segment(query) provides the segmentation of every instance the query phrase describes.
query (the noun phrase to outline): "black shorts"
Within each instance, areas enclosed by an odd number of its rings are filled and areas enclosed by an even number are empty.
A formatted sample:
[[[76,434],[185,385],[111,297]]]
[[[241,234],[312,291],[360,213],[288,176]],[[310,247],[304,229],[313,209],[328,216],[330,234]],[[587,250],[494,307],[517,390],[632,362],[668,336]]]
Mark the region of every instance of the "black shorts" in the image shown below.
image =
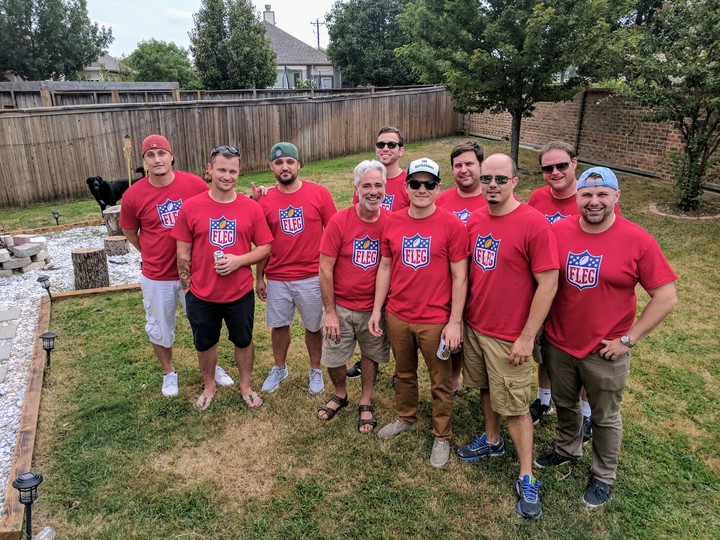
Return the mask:
[[[248,347],[252,340],[255,302],[254,291],[252,290],[234,302],[222,303],[207,302],[198,298],[189,291],[186,295],[186,302],[187,316],[192,330],[194,344],[197,351],[203,352],[214,346],[219,340],[223,320],[225,321],[228,331],[229,340],[236,346],[240,348]]]

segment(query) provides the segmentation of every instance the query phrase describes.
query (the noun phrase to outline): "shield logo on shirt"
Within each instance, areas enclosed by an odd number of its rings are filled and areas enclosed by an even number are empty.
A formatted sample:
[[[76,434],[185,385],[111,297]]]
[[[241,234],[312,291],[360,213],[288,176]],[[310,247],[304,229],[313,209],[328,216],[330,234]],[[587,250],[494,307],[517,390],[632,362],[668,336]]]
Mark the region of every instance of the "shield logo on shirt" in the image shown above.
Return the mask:
[[[303,209],[302,206],[297,208],[290,205],[285,209],[279,209],[280,227],[282,232],[286,234],[295,235],[303,231],[304,227]]]
[[[477,237],[473,256],[473,260],[479,267],[485,271],[491,270],[496,267],[497,257],[501,240],[497,240],[490,233],[489,235]]]
[[[174,228],[177,217],[182,205],[182,199],[174,200],[167,199],[164,203],[156,205],[160,220],[161,225],[166,228]]]
[[[394,199],[394,195],[386,194],[381,205],[381,207],[389,211],[392,211],[392,208]]]
[[[210,227],[209,240],[211,244],[220,248],[224,248],[234,244],[236,239],[236,220],[229,220],[223,216],[218,219],[210,219]]]
[[[566,266],[566,281],[581,290],[596,287],[599,280],[599,274],[602,256],[593,256],[587,250],[578,254],[570,252],[568,254]]]
[[[545,216],[548,221],[551,225],[560,220],[563,219],[570,217],[562,214],[558,210],[555,214],[551,215],[546,214]]]
[[[353,239],[353,253],[352,260],[353,264],[364,269],[365,270],[374,266],[377,265],[379,258],[379,239],[372,240],[367,234],[365,238],[359,239]]]
[[[417,270],[417,269],[428,265],[430,261],[430,249],[431,237],[423,237],[418,234],[411,237],[403,237],[402,244],[402,263]]]
[[[467,223],[468,220],[471,214],[471,212],[466,209],[464,209],[458,212],[453,211],[453,214],[460,219],[463,223]]]

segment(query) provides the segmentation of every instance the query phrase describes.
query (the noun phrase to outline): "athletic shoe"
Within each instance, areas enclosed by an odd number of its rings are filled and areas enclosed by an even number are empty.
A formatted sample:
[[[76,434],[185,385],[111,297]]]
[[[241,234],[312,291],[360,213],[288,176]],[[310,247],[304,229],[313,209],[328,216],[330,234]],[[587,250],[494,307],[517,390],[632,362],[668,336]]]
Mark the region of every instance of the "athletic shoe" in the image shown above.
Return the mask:
[[[165,397],[175,397],[179,395],[178,381],[178,377],[176,372],[167,373],[163,376],[162,393]]]
[[[484,433],[467,445],[457,448],[456,453],[459,458],[466,461],[475,461],[483,458],[492,457],[496,457],[504,454],[505,450],[504,441],[502,436],[496,444],[487,442],[487,434]]]
[[[592,423],[590,417],[585,416],[583,419],[582,429],[583,445],[589,443],[592,438]]]
[[[361,376],[361,362],[357,361],[352,367],[348,368],[346,374],[347,378],[353,379],[358,378]]]
[[[273,366],[268,375],[262,386],[262,391],[270,393],[274,392],[278,389],[281,382],[289,376],[289,371],[287,364],[283,369],[276,367],[278,366]]]
[[[612,486],[592,477],[583,496],[583,500],[586,505],[587,506],[592,509],[600,507],[606,504],[609,499]]]
[[[526,475],[521,478],[518,478],[515,483],[515,488],[520,499],[517,506],[518,513],[524,518],[531,518],[535,519],[540,517],[542,513],[541,498],[544,495],[545,489],[542,483],[534,477],[529,475]]]
[[[579,458],[574,458],[563,456],[554,450],[534,460],[534,464],[539,468],[544,468],[560,466],[576,462]]]
[[[216,365],[215,372],[215,381],[217,385],[224,386],[233,386],[234,382],[232,378],[227,374],[221,366]]]
[[[450,443],[446,440],[435,439],[434,441],[430,458],[430,463],[433,468],[441,468],[446,465],[449,458]]]
[[[540,399],[538,398],[529,406],[529,410],[532,418],[533,425],[537,425],[542,417],[548,415],[552,414],[554,410],[551,403],[550,405],[546,405],[542,404]]]
[[[321,393],[324,389],[324,382],[323,373],[321,369],[311,368],[309,371],[309,393],[315,395]]]
[[[397,419],[392,422],[386,425],[378,431],[378,437],[385,439],[390,439],[395,437],[403,432],[412,430],[416,427],[414,423],[407,423]]]

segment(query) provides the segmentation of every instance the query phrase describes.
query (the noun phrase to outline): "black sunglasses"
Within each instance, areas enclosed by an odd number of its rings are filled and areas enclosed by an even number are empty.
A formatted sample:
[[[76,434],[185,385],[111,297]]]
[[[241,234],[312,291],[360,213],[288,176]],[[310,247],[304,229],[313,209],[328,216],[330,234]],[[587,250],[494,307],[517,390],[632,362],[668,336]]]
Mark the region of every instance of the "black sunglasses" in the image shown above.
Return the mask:
[[[399,146],[403,146],[401,143],[392,141],[387,142],[381,141],[375,143],[376,148],[380,149],[384,149],[386,145],[389,149],[394,149],[398,147]]]
[[[417,181],[419,180],[408,180],[407,183],[412,190],[418,190],[421,186],[425,186],[428,191],[433,191],[437,187],[440,182],[437,180]]]
[[[569,162],[563,162],[556,164],[552,165],[542,166],[541,167],[542,172],[547,173],[552,173],[555,168],[560,172],[567,170],[570,164]]]
[[[239,157],[240,155],[239,151],[234,146],[221,145],[223,146],[218,146],[213,149],[210,156],[211,158],[217,155],[222,153],[227,152]]]
[[[482,184],[490,184],[493,180],[499,185],[503,185],[508,182],[510,178],[504,175],[495,175],[497,176],[489,175],[483,175],[479,177]]]

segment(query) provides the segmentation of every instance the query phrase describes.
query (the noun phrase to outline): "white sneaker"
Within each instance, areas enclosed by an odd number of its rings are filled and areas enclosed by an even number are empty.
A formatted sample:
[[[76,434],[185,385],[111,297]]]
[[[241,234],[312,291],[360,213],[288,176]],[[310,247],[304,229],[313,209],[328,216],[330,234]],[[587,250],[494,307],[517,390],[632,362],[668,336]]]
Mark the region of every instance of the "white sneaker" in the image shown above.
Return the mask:
[[[171,373],[166,373],[163,377],[162,394],[166,397],[175,397],[179,395],[178,381],[178,377],[176,372],[169,372]]]
[[[215,381],[217,385],[224,386],[230,386],[234,385],[234,381],[224,370],[220,365],[216,365],[215,372]]]
[[[309,392],[314,395],[323,392],[324,388],[324,382],[323,373],[321,369],[311,368],[309,371]]]
[[[430,463],[433,468],[441,468],[445,466],[448,461],[449,457],[450,444],[448,440],[443,441],[438,439],[434,441],[430,458]]]
[[[287,364],[283,369],[276,367],[278,366],[273,366],[262,386],[262,391],[270,393],[276,391],[279,387],[280,383],[289,376],[289,370]]]

